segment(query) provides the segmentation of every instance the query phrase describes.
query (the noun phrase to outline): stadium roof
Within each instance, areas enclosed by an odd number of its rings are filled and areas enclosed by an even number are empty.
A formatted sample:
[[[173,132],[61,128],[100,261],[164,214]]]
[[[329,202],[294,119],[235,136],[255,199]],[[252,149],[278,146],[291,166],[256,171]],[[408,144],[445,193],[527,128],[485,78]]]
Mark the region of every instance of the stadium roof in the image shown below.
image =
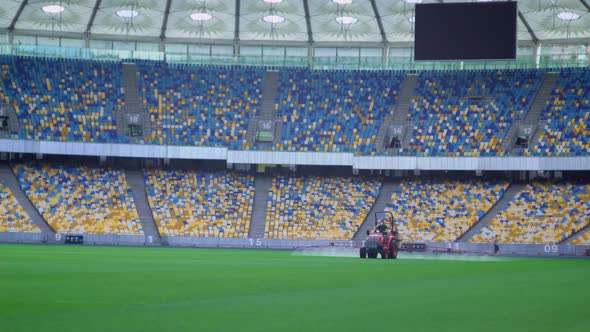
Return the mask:
[[[10,31],[16,34],[122,40],[134,40],[232,44],[238,41],[242,43],[294,45],[328,44],[384,45],[407,44],[413,42],[413,28],[414,4],[418,2],[460,2],[456,0],[0,0],[0,31]],[[523,42],[590,42],[590,0],[518,0],[518,41]]]

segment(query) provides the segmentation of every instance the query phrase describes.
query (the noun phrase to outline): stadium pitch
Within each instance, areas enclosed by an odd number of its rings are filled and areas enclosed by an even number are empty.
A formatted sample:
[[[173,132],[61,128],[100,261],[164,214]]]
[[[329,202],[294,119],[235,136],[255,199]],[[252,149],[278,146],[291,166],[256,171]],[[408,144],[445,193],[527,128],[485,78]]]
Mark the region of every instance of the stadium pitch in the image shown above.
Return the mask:
[[[590,260],[564,259],[503,258],[478,261],[469,260],[431,259],[427,256],[394,260],[364,260],[344,255],[309,255],[287,251],[88,247],[0,245],[0,325],[2,331],[340,331],[396,330],[401,331],[587,331],[590,324]]]

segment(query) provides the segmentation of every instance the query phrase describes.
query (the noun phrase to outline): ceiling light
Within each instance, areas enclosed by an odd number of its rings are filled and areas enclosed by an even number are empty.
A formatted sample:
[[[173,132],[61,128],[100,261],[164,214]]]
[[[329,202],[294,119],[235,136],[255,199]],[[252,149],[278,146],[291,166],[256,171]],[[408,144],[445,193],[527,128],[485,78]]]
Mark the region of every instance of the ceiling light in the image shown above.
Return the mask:
[[[278,15],[266,15],[268,16],[264,16],[263,19],[264,21],[273,24],[277,24],[281,23],[285,21],[285,17]]]
[[[57,14],[62,12],[66,9],[63,6],[59,5],[49,5],[42,7],[42,9],[45,13],[52,14]]]
[[[344,5],[351,4],[352,2],[352,0],[331,0],[335,3],[340,5]]]
[[[580,15],[576,13],[570,12],[561,12],[557,14],[557,16],[560,20],[567,21],[572,21],[576,20],[580,18]]]
[[[207,13],[201,12],[196,12],[192,14],[191,13],[190,17],[192,20],[197,21],[207,21],[212,19],[212,15]]]
[[[358,19],[353,17],[347,16],[342,16],[340,17],[336,17],[336,21],[340,24],[342,24],[349,25],[357,22],[358,20]]]
[[[128,19],[129,18],[133,18],[138,16],[139,14],[139,12],[135,10],[120,10],[116,12],[116,14],[117,16]]]
[[[264,0],[264,2],[272,4],[277,4],[282,2],[284,0]]]
[[[422,0],[404,0],[404,2],[411,4],[421,3],[424,1]]]

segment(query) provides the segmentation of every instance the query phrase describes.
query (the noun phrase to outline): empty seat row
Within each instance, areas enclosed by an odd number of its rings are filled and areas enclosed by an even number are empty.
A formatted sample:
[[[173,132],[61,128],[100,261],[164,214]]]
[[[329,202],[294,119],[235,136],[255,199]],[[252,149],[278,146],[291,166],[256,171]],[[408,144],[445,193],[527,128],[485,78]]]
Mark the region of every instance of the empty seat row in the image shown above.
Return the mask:
[[[365,179],[357,177],[329,177],[307,176],[276,176],[273,181],[268,195],[264,238],[293,239],[319,239],[350,240],[354,235],[364,220],[379,194],[380,181],[373,179]]]
[[[488,243],[494,240],[497,235],[499,243],[542,244],[556,244],[576,233],[590,223],[590,184],[586,181],[535,181],[529,184],[513,198],[505,210],[494,217],[490,223],[480,230],[470,241],[477,243]]]
[[[234,172],[180,171],[150,169],[145,172],[146,189],[148,200],[161,235],[167,236],[244,238],[248,235],[254,197],[254,178],[250,175]]]
[[[109,168],[93,168],[82,166],[69,166],[46,164],[15,164],[13,169],[22,187],[31,201],[46,221],[57,233],[72,234],[143,235],[143,230],[135,206],[134,200],[123,171]]]
[[[407,241],[454,242],[481,218],[502,196],[508,185],[507,181],[459,180],[419,180],[404,180],[392,195],[386,210],[392,213],[396,222],[402,238]]]

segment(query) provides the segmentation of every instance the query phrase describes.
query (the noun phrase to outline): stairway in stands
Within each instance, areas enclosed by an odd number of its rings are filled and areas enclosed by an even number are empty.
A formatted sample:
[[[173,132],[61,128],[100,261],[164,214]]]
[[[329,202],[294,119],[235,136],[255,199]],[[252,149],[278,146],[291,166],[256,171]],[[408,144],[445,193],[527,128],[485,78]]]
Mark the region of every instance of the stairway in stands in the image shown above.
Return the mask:
[[[122,63],[123,71],[123,81],[125,96],[125,107],[123,113],[117,113],[117,132],[120,137],[126,136],[125,129],[126,124],[129,123],[128,115],[139,115],[139,124],[143,126],[143,138],[148,139],[151,135],[151,125],[149,111],[139,106],[139,101],[137,75],[136,63]]]
[[[415,91],[419,76],[418,74],[407,74],[401,86],[400,93],[397,101],[393,118],[393,123],[402,123],[406,122],[407,116],[410,106]]]
[[[547,102],[560,75],[558,72],[549,72],[544,75],[543,81],[532,103],[529,110],[523,120],[523,123],[528,124],[537,124],[540,118],[541,114],[545,108]]]
[[[556,72],[547,72],[544,76],[543,80],[524,118],[518,122],[513,122],[506,135],[504,146],[509,150],[513,147],[516,141],[519,127],[522,126],[526,126],[532,128],[532,132],[528,143],[529,149],[535,146],[541,134],[544,130],[545,121],[541,117],[541,113],[545,110],[546,103],[549,99],[560,74]]]
[[[376,201],[371,208],[365,219],[357,231],[352,240],[359,241],[364,240],[366,236],[366,231],[372,229],[375,225],[375,213],[378,212],[384,211],[389,202],[394,191],[400,189],[400,180],[387,180],[382,183],[380,188],[379,195]]]
[[[475,235],[493,219],[497,215],[502,211],[506,209],[512,200],[518,193],[522,191],[526,184],[518,183],[512,183],[508,188],[503,195],[489,211],[476,222],[473,226],[457,239],[457,242],[466,242]]]
[[[402,131],[401,138],[402,143],[401,148],[405,147],[409,141],[409,137],[406,141],[406,138],[411,132],[410,128],[414,126],[408,123],[407,116],[414,93],[418,81],[419,75],[415,74],[407,74],[402,82],[399,95],[392,116],[386,118],[379,128],[376,139],[376,143],[378,148],[385,146],[385,141],[389,129],[395,127],[400,127]]]
[[[260,115],[261,119],[275,119],[275,107],[279,76],[279,72],[272,70],[267,70],[264,75],[263,96],[261,111]]]
[[[0,117],[8,117],[8,127],[4,130],[0,130],[0,136],[9,136],[13,138],[17,138],[21,130],[17,114],[13,106],[0,100]]]
[[[256,134],[259,129],[258,126],[259,121],[270,122],[272,125],[273,137],[273,141],[280,137],[282,126],[276,126],[276,117],[275,106],[278,87],[279,75],[279,71],[273,70],[268,70],[264,72],[263,83],[263,96],[261,108],[258,116],[254,116],[250,117],[249,121],[247,139],[249,143],[256,143]],[[269,145],[269,143],[260,143],[261,146]]]
[[[126,180],[131,189],[133,195],[134,201],[142,226],[146,239],[146,243],[150,244],[149,240],[151,235],[151,244],[155,245],[159,245],[163,244],[160,235],[159,231],[153,216],[151,208],[148,201],[145,186],[145,181],[143,171],[139,170],[126,170]]]
[[[0,179],[2,179],[5,185],[9,188],[20,205],[24,208],[26,212],[33,221],[41,230],[48,242],[55,242],[55,232],[42,216],[30,200],[22,188],[16,176],[8,164],[0,163]]]
[[[255,179],[255,193],[250,226],[248,236],[250,238],[263,238],[264,234],[266,219],[267,206],[268,194],[271,187],[273,178],[269,175],[257,175]]]

